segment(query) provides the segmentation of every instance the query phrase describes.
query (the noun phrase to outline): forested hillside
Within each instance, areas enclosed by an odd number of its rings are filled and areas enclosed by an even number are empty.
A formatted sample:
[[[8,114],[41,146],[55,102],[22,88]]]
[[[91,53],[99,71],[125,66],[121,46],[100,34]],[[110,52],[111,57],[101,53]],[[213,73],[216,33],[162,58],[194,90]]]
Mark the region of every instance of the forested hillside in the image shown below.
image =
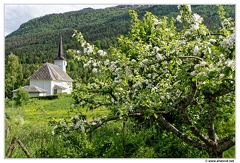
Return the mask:
[[[7,57],[11,52],[19,57],[19,61],[23,66],[24,78],[26,79],[37,69],[38,65],[47,62],[52,62],[57,53],[57,44],[60,32],[63,37],[63,47],[67,60],[73,59],[65,53],[67,49],[76,49],[80,48],[78,43],[72,37],[74,29],[81,31],[86,39],[91,43],[102,49],[106,49],[112,45],[117,45],[117,38],[121,35],[127,35],[130,27],[130,17],[128,11],[131,10],[135,10],[141,19],[147,11],[152,13],[160,18],[164,16],[176,18],[179,13],[178,9],[176,5],[120,5],[120,6],[103,9],[95,9],[87,8],[82,10],[64,13],[62,14],[53,14],[33,19],[21,25],[18,30],[5,37],[5,61],[7,61]],[[191,7],[193,11],[201,15],[204,19],[204,24],[213,31],[219,27],[219,19],[217,15],[217,7],[213,5],[196,5]],[[224,6],[228,16],[229,16],[235,19],[235,6]],[[72,71],[69,67],[67,71]],[[74,73],[69,72],[70,75]],[[180,28],[182,27],[176,25]]]

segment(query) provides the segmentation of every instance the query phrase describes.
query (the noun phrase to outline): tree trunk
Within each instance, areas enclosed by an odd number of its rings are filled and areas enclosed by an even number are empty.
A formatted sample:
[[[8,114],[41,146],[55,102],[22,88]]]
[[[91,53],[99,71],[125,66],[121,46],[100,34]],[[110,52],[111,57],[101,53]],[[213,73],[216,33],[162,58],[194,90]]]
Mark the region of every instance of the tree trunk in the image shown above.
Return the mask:
[[[219,152],[217,151],[217,147],[210,147],[209,146],[208,151],[209,158],[224,158],[224,156],[223,152]]]

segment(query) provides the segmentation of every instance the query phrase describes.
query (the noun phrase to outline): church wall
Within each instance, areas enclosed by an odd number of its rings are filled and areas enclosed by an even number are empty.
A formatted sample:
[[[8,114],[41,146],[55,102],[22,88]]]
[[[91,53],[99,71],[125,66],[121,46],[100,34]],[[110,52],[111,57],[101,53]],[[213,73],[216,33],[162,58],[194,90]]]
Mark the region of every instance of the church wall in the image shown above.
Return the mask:
[[[72,82],[57,81],[51,81],[53,82],[52,85],[52,90],[53,90],[54,85],[58,85],[66,88],[68,88],[61,91],[62,93],[65,92],[69,94],[72,92]]]
[[[53,94],[51,85],[51,81],[49,80],[30,80],[30,85],[36,86],[43,89],[47,90],[46,95],[52,95]]]

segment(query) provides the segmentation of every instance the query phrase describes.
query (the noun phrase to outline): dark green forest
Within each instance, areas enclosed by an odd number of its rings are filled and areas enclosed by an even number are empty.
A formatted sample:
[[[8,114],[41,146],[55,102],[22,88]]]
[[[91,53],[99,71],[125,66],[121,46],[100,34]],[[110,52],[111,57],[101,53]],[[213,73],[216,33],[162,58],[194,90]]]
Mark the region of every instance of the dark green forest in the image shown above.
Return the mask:
[[[29,84],[27,78],[45,62],[52,62],[57,53],[57,45],[60,33],[63,38],[63,47],[65,54],[65,56],[68,60],[68,72],[71,77],[75,79],[83,74],[78,68],[81,67],[73,60],[72,56],[68,55],[66,51],[69,49],[79,49],[80,45],[76,40],[72,38],[73,31],[76,30],[81,31],[88,42],[93,44],[100,49],[106,49],[113,45],[117,47],[117,38],[121,35],[127,35],[130,29],[130,17],[128,11],[131,10],[135,10],[141,19],[146,12],[151,12],[160,18],[164,16],[176,18],[179,13],[177,5],[122,5],[103,9],[97,9],[87,8],[82,10],[69,12],[61,14],[52,14],[33,19],[21,25],[19,29],[6,36],[5,41],[5,63],[7,63],[7,57],[11,52],[19,58],[19,62],[22,64],[23,70],[23,85]],[[217,14],[217,7],[214,5],[193,5],[192,8],[193,12],[197,13],[204,18],[204,24],[214,32],[214,31],[220,27],[219,18]],[[235,6],[225,5],[224,7],[227,13],[227,17],[229,16],[235,19]],[[179,29],[181,28],[180,24],[176,24]]]

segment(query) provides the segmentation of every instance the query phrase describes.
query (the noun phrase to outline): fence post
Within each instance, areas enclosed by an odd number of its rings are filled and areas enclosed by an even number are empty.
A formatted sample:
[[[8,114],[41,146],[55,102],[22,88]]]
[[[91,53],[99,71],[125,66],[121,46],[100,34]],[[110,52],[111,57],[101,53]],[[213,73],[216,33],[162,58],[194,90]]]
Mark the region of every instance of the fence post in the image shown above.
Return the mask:
[[[24,152],[28,158],[30,158],[30,154],[22,142],[18,139],[17,141],[18,143],[21,147]]]
[[[10,147],[8,149],[6,156],[6,158],[10,158],[14,149],[16,145],[17,139],[17,137],[13,137],[13,139],[12,139]]]

